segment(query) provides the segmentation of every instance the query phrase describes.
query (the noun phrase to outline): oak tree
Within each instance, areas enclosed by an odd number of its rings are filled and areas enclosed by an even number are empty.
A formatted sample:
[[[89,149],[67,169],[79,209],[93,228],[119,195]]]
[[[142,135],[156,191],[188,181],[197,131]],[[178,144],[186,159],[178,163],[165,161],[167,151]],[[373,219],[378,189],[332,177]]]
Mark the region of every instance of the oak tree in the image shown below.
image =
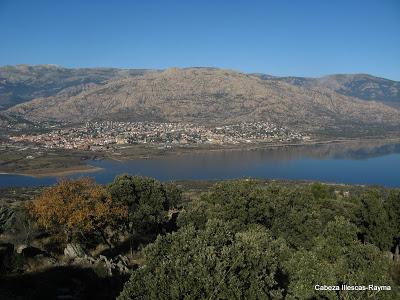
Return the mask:
[[[106,231],[107,228],[116,228],[122,224],[126,219],[128,215],[128,210],[127,206],[121,203],[113,201],[110,195],[104,187],[95,183],[91,178],[83,178],[75,180],[63,179],[54,186],[44,190],[40,196],[28,205],[31,216],[33,216],[39,226],[54,234],[62,234],[68,243],[72,238],[83,237],[94,234],[100,235],[107,244]]]

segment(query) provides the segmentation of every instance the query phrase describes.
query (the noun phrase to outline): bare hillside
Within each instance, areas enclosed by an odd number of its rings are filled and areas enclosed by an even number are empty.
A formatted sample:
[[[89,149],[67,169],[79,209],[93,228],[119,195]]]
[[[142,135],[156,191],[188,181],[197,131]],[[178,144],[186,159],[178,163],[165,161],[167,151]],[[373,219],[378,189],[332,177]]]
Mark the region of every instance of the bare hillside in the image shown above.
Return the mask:
[[[374,101],[363,101],[337,93],[329,89],[321,88],[308,89],[277,80],[263,80],[255,76],[227,70],[203,68],[177,69],[173,68],[160,72],[148,73],[141,76],[129,77],[111,81],[101,86],[94,86],[72,96],[67,93],[61,93],[51,97],[36,99],[9,109],[11,113],[20,115],[32,120],[58,120],[80,122],[91,120],[124,120],[139,121],[143,120],[192,122],[207,124],[224,124],[245,121],[269,121],[300,130],[312,132],[320,132],[325,130],[342,132],[348,130],[363,131],[376,128],[392,130],[400,127],[400,111]]]

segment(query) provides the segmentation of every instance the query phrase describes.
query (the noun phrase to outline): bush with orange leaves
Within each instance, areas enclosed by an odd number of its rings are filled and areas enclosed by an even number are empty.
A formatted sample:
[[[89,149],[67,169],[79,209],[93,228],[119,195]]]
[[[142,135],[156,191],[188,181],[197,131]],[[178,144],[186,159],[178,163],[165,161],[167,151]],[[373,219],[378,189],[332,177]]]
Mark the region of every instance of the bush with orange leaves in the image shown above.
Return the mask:
[[[84,237],[98,235],[110,246],[106,236],[106,230],[110,228],[114,230],[125,223],[128,217],[128,207],[119,203],[114,202],[105,188],[89,178],[82,178],[75,180],[63,179],[54,186],[47,189],[37,198],[28,205],[29,212],[36,221],[39,226],[51,233],[64,236],[67,242],[76,237]]]

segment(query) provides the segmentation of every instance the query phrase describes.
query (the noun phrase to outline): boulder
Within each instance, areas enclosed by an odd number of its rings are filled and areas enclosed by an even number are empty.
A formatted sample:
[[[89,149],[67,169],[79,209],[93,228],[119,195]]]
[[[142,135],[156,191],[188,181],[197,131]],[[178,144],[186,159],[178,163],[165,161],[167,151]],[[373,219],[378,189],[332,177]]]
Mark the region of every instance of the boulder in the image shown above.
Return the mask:
[[[83,258],[87,255],[86,254],[82,247],[78,244],[74,243],[69,243],[71,244],[67,244],[66,248],[64,250],[64,255],[69,258],[73,259],[78,258]]]
[[[120,255],[119,255],[113,259],[113,258],[109,259],[106,257],[102,255],[101,254],[97,260],[97,263],[102,263],[105,267],[107,270],[108,275],[111,276],[115,274],[124,274],[129,273],[129,270],[128,265],[129,261],[128,257]]]
[[[103,255],[99,255],[99,257],[95,258],[89,255],[85,254],[83,250],[79,245],[73,244],[68,244],[63,253],[68,257],[72,259],[74,264],[81,265],[102,265],[106,269],[108,277],[117,274],[125,274],[130,272],[128,267],[129,263],[129,258],[123,255],[119,255],[114,258],[108,258]]]
[[[16,252],[19,254],[21,254],[24,249],[28,248],[28,245],[24,244],[20,244],[22,245],[18,245],[16,248]]]

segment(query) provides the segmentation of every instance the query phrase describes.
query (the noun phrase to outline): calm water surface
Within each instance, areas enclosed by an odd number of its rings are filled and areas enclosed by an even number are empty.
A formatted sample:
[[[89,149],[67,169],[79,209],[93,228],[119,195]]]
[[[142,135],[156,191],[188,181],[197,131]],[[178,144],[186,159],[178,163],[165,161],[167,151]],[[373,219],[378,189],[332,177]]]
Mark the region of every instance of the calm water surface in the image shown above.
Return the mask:
[[[98,161],[89,161],[91,165],[104,169],[98,172],[72,175],[68,177],[76,178],[83,176],[91,176],[101,183],[106,183],[112,181],[114,177],[122,173],[128,173],[154,177],[160,180],[185,179],[227,179],[245,177],[284,179],[318,180],[327,182],[361,184],[374,184],[392,187],[400,187],[400,144],[393,144],[359,142],[353,143],[324,145],[302,146],[286,148],[228,151],[188,154],[149,159],[133,160],[126,162],[120,162],[108,160]],[[57,182],[57,177],[34,178],[25,176],[11,175],[0,175],[0,187],[17,186],[47,185]]]

